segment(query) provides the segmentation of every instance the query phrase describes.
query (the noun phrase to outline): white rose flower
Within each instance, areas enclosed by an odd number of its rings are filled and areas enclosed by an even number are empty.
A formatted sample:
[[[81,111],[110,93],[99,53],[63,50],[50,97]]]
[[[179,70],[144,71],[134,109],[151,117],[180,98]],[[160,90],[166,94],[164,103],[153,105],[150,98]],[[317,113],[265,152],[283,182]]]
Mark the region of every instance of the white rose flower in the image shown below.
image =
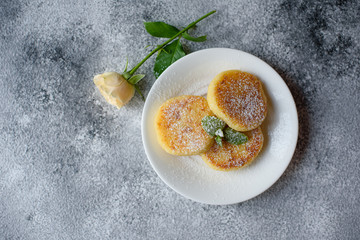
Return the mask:
[[[108,72],[101,74],[94,76],[94,82],[97,87],[100,91],[100,92],[106,100],[109,103],[115,106],[120,109],[121,107],[125,105],[131,100],[134,95],[135,90],[134,85],[130,84],[122,75],[116,72]]]

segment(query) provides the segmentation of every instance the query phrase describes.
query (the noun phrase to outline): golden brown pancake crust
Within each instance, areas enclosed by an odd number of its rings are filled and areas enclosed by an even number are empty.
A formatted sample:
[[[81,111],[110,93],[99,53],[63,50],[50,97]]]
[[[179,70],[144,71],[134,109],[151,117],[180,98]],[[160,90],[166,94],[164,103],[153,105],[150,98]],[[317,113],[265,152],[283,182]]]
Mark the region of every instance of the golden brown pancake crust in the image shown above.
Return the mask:
[[[171,154],[178,155],[193,155],[202,153],[208,150],[212,146],[214,142],[213,138],[206,133],[203,129],[201,123],[202,118],[209,115],[213,115],[209,107],[206,99],[200,96],[184,95],[167,100],[160,108],[155,119],[155,125],[158,139],[160,144],[165,151]]]
[[[216,76],[209,85],[207,98],[210,108],[214,113],[217,116],[223,120],[232,128],[238,131],[248,131],[256,128],[261,125],[266,116],[267,110],[267,101],[260,81],[253,75],[249,73],[236,70],[230,70],[221,73]]]
[[[208,165],[214,169],[219,170],[226,171],[233,170],[244,167],[250,164],[256,157],[260,151],[263,145],[264,138],[260,127],[248,132],[244,132],[248,137],[249,141],[247,143],[239,145],[234,145],[227,142],[223,140],[223,145],[221,148],[218,144],[214,144],[206,153],[201,154],[202,158]]]

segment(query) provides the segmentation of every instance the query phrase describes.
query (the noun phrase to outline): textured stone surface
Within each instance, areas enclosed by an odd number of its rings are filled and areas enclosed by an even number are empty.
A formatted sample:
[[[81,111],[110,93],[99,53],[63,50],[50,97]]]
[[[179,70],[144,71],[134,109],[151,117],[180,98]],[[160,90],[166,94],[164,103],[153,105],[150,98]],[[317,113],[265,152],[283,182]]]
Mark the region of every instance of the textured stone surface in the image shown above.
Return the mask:
[[[360,76],[360,5],[358,1],[194,1],[188,0],[172,2],[168,1],[19,1],[1,0],[0,5],[0,140],[0,239],[285,239],[358,239],[360,216],[360,153],[359,149],[360,117],[359,106]],[[187,200],[170,189],[156,175],[147,160],[142,146],[140,124],[143,102],[138,95],[124,108],[119,110],[105,103],[92,84],[92,75],[109,70],[121,71],[128,57],[131,65],[140,60],[147,51],[143,47],[161,42],[145,33],[142,21],[162,20],[181,27],[212,9],[218,9],[217,14],[200,23],[195,33],[207,33],[208,41],[204,43],[186,43],[187,49],[193,51],[213,47],[229,47],[249,52],[263,59],[279,72],[291,90],[296,102],[300,120],[300,136],[295,155],[283,176],[266,192],[244,203],[226,206],[210,206]],[[149,77],[140,86],[146,95],[155,79],[152,75],[153,58],[140,69]]]

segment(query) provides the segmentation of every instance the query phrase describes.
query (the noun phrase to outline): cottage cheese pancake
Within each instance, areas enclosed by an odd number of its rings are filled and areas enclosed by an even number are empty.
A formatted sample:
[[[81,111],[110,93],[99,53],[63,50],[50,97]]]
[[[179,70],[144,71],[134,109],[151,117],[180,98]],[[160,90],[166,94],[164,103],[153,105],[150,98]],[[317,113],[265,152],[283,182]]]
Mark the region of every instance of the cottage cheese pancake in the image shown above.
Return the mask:
[[[223,145],[221,148],[218,144],[214,144],[206,153],[201,154],[204,161],[212,168],[218,170],[226,171],[238,169],[246,166],[250,164],[256,157],[260,151],[263,145],[264,138],[260,127],[255,129],[244,133],[248,138],[248,142],[244,144],[236,145],[231,144],[223,140]]]
[[[207,98],[209,106],[215,115],[223,120],[232,128],[238,131],[248,131],[259,127],[265,118],[267,111],[267,101],[260,81],[254,75],[237,70],[231,70],[222,72],[215,77],[210,84],[208,90]]]
[[[167,100],[159,109],[155,121],[155,126],[158,139],[161,146],[168,153],[175,155],[193,155],[203,153],[210,149],[214,142],[213,138],[204,131],[201,125],[202,118],[206,116],[213,115],[205,98],[198,96],[184,95]]]

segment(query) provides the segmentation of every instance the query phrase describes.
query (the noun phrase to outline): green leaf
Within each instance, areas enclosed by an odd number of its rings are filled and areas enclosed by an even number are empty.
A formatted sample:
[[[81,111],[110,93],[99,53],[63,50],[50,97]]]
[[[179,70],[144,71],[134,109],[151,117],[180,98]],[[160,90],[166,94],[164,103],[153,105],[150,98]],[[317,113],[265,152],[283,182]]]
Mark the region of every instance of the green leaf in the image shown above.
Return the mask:
[[[140,90],[138,86],[139,85],[134,85],[135,90],[139,93],[142,98],[143,101],[145,101],[145,97],[144,96]]]
[[[171,25],[167,24],[164,22],[144,22],[144,25],[147,32],[151,35],[155,37],[166,38],[170,38],[172,37],[179,32],[179,29]]]
[[[220,130],[218,129],[222,130],[225,126],[226,125],[224,121],[214,116],[206,116],[202,119],[201,124],[203,128],[210,136],[215,136],[217,132],[219,134],[217,135],[220,135],[220,133],[216,131]]]
[[[137,84],[140,80],[144,78],[146,76],[143,74],[136,74],[138,75],[134,75],[131,77],[129,77],[131,78],[127,81],[132,84]]]
[[[216,143],[221,147],[223,146],[222,143],[222,138],[220,136],[216,136],[215,139]]]
[[[165,46],[164,50],[161,50],[159,54],[157,55],[156,60],[154,66],[154,74],[157,79],[163,71],[173,63],[184,56],[185,56],[185,53],[179,39],[178,39]]]
[[[184,32],[182,35],[184,38],[190,41],[197,42],[203,42],[207,40],[206,37],[206,35],[198,37],[194,37],[190,36],[187,32]]]
[[[233,129],[229,127],[226,127],[224,130],[224,137],[226,141],[230,143],[235,145],[239,145],[247,142],[248,141],[248,137],[244,134]]]

